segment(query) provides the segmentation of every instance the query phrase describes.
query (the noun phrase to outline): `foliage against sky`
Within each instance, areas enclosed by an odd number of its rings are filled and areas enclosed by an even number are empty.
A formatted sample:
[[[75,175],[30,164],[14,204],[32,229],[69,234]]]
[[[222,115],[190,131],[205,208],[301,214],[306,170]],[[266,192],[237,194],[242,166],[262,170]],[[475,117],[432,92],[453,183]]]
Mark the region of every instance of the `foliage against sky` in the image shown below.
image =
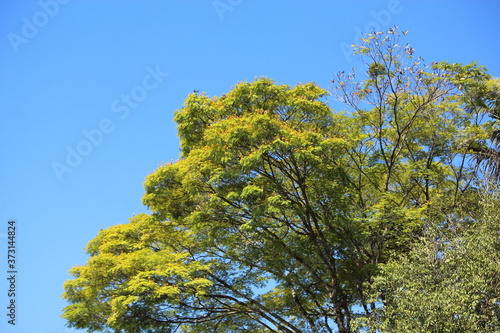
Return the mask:
[[[476,151],[487,149],[494,122],[485,120],[479,112],[471,112],[468,92],[474,87],[487,84],[491,78],[483,67],[474,64],[424,63],[403,40],[405,33],[391,28],[387,33],[374,33],[366,36],[356,51],[365,59],[366,75],[341,72],[336,78],[336,97],[346,105],[346,112],[332,110],[327,103],[328,92],[310,82],[294,86],[280,85],[265,77],[236,85],[231,91],[218,97],[210,97],[196,92],[188,96],[182,109],[175,113],[182,153],[180,161],[161,166],[146,179],[143,202],[152,212],[134,217],[129,223],[102,230],[87,248],[90,258],[86,265],[74,268],[64,296],[71,303],[62,315],[75,327],[100,331],[109,328],[126,332],[211,332],[219,330],[226,332],[354,332],[353,321],[360,316],[372,319],[386,300],[373,283],[388,265],[400,263],[432,226],[439,226],[449,219],[460,222],[468,212],[477,211],[480,186],[473,161]]]

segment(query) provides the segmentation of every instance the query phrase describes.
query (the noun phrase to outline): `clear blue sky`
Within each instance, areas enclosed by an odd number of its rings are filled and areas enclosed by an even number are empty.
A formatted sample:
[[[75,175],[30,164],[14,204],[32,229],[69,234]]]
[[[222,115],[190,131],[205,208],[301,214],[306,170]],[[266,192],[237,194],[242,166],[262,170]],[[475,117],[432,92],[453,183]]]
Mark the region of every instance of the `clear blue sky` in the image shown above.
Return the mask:
[[[102,228],[125,222],[133,215],[147,210],[141,204],[143,179],[163,162],[176,161],[179,151],[173,115],[193,89],[217,96],[227,91],[238,82],[264,75],[284,84],[313,81],[326,89],[335,72],[349,69],[356,63],[344,47],[356,42],[357,32],[397,25],[408,32],[407,40],[426,61],[477,62],[488,67],[492,75],[500,76],[499,51],[500,1],[427,1],[415,0],[319,1],[209,0],[131,1],[51,0],[29,1],[0,0],[0,321],[0,333],[69,333],[59,316],[65,304],[60,298],[63,282],[70,277],[67,272],[72,266],[85,263],[84,245]],[[7,221],[17,220],[17,311],[16,326],[7,324]]]

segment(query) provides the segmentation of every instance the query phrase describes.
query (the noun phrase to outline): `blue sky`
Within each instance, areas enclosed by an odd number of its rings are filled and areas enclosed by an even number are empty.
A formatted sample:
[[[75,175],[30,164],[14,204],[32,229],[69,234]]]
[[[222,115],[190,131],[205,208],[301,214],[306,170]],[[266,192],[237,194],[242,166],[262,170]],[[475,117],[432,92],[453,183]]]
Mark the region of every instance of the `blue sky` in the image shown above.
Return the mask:
[[[67,272],[72,266],[85,263],[84,246],[102,228],[127,221],[130,216],[147,210],[141,204],[143,179],[160,164],[178,159],[179,145],[172,113],[181,107],[186,96],[195,89],[219,96],[239,82],[265,75],[285,85],[312,81],[327,89],[335,72],[349,69],[357,64],[345,47],[356,42],[359,32],[396,26],[409,31],[406,39],[426,61],[477,62],[488,67],[492,76],[500,76],[499,51],[500,1],[369,0],[364,1],[164,0],[129,1],[65,0],[16,1],[0,0],[0,258],[0,332],[69,333],[59,316],[65,304],[60,298],[63,282],[70,277]],[[7,221],[15,218],[17,225],[17,316],[15,327],[7,323],[8,290],[7,279]]]

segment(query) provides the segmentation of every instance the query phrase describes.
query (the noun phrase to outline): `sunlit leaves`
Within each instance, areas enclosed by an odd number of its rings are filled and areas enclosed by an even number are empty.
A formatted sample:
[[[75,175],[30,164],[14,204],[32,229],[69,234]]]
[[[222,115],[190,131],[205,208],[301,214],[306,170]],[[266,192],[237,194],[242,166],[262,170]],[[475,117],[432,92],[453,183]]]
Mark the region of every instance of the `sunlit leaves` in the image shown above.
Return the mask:
[[[75,302],[66,308],[64,317],[70,321],[76,328],[101,328],[107,326],[113,328],[124,328],[131,324],[124,317],[130,318],[130,320],[141,317],[143,312],[153,312],[156,303],[168,301],[177,305],[180,299],[202,294],[212,283],[204,277],[209,265],[201,262],[190,260],[188,252],[172,251],[186,235],[167,226],[146,215],[139,215],[125,225],[117,225],[102,231],[88,246],[88,252],[91,256],[86,265],[73,268],[71,272],[75,279],[66,282],[64,298]],[[171,237],[177,235],[176,240]]]

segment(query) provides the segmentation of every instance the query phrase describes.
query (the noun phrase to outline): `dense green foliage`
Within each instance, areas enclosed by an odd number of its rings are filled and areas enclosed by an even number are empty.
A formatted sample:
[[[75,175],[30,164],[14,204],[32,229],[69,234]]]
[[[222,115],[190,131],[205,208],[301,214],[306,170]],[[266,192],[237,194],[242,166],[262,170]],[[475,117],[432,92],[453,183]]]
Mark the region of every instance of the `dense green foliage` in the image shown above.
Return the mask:
[[[134,217],[129,223],[102,230],[88,245],[89,262],[72,269],[74,279],[66,282],[64,296],[70,303],[63,315],[73,327],[112,332],[352,332],[364,328],[392,332],[451,332],[438,314],[442,311],[467,331],[474,324],[481,324],[484,332],[498,327],[498,300],[494,294],[498,277],[497,254],[479,260],[481,253],[498,248],[498,230],[492,227],[496,209],[489,209],[490,215],[478,215],[485,207],[480,202],[481,180],[474,161],[483,161],[485,152],[494,149],[495,122],[483,118],[493,111],[498,84],[481,66],[439,63],[426,66],[409,45],[401,48],[400,34],[392,28],[387,34],[377,33],[367,36],[356,50],[367,62],[366,78],[359,82],[355,73],[339,73],[335,95],[348,107],[346,112],[334,112],[327,103],[328,92],[313,84],[279,85],[266,78],[236,85],[228,94],[213,98],[193,92],[175,114],[182,150],[181,160],[160,167],[146,179],[143,202],[152,212]],[[491,235],[484,247],[477,246],[481,229]],[[468,259],[478,262],[467,266]]]
[[[495,193],[483,196],[480,202],[481,210],[472,215],[474,221],[448,219],[446,226],[430,226],[427,234],[413,247],[412,251],[398,260],[381,265],[381,271],[375,279],[373,296],[375,301],[383,294],[385,307],[380,308],[371,316],[365,316],[358,319],[359,326],[369,327],[371,332],[388,332],[415,333],[434,332],[438,333],[473,332],[497,332],[500,328],[500,245],[498,237],[500,233],[500,211],[498,193],[495,187]]]

